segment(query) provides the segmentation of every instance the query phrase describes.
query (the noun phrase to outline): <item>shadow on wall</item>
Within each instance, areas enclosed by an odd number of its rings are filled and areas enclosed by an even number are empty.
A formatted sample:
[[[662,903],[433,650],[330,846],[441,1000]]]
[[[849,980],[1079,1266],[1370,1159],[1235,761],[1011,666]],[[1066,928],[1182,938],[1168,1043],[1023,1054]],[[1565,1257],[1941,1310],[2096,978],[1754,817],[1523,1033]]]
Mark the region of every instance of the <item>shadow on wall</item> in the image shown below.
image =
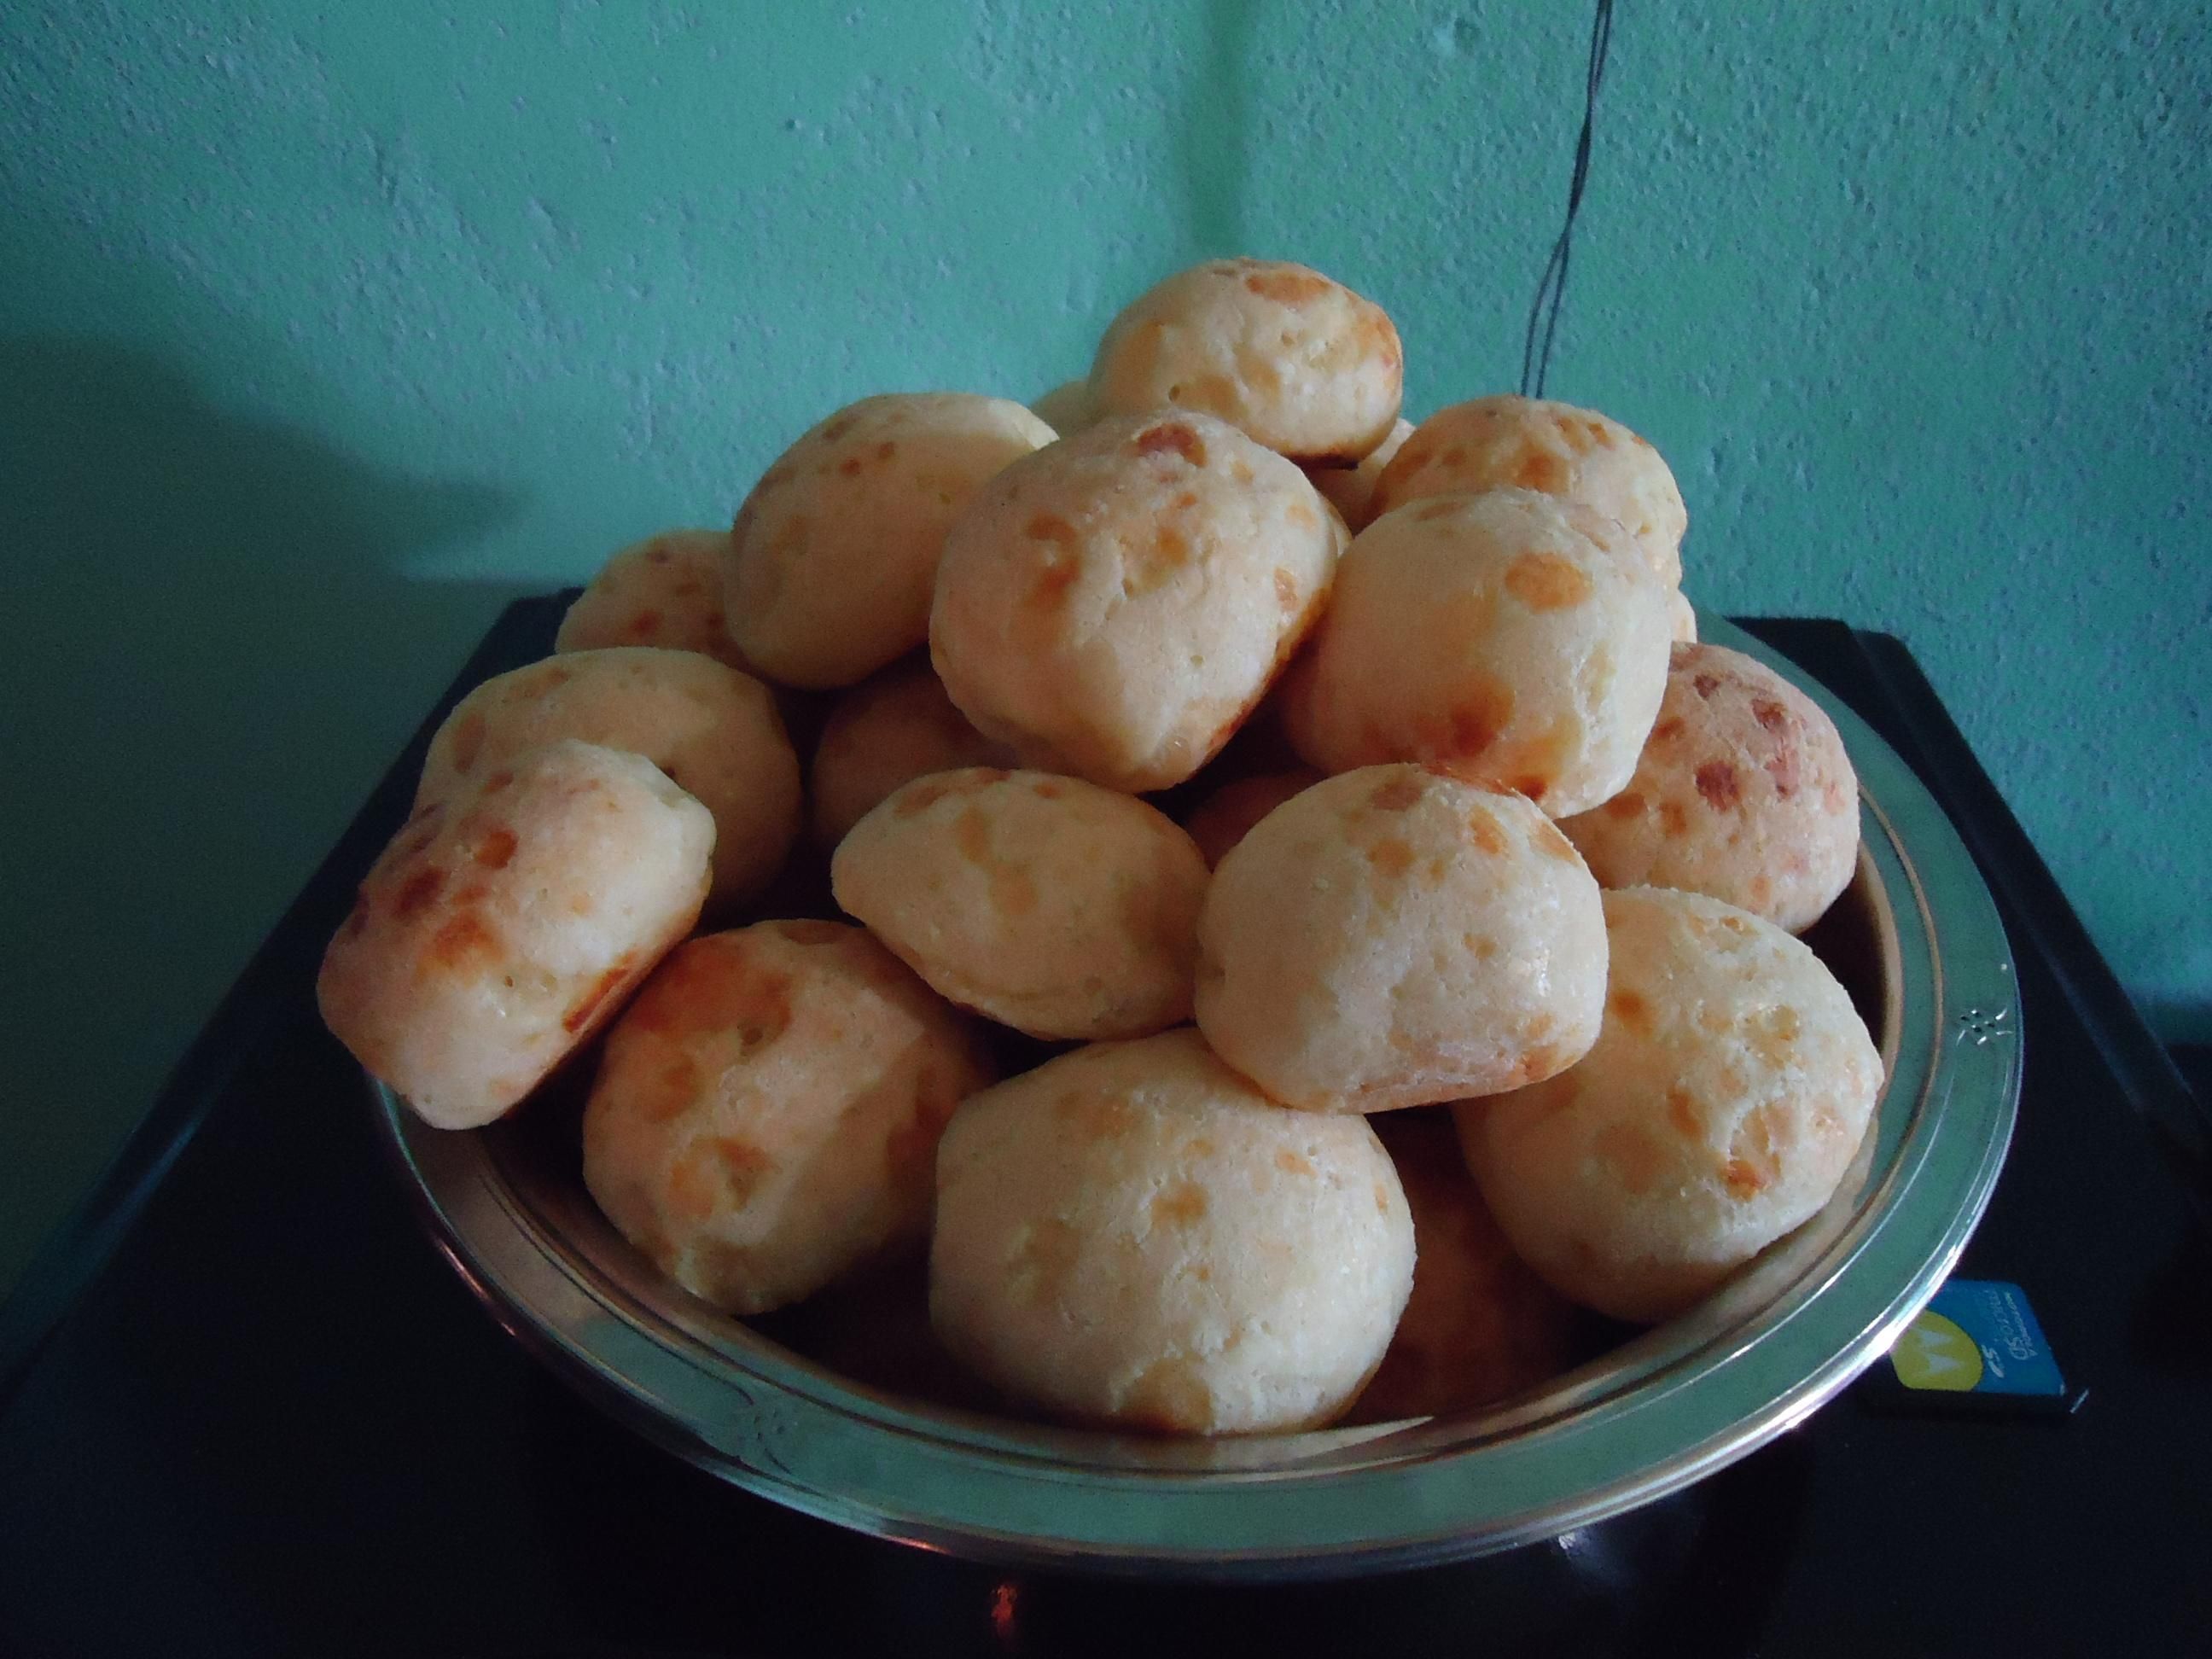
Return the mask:
[[[1248,245],[1244,198],[1249,179],[1250,103],[1245,84],[1257,5],[1251,0],[1208,0],[1204,26],[1204,54],[1188,82],[1186,97],[1168,136],[1184,199],[1186,241],[1196,258],[1260,252]]]
[[[483,484],[398,476],[340,453],[298,430],[221,408],[161,358],[93,338],[0,337],[0,451],[7,468],[0,585],[12,635],[0,677],[6,700],[7,863],[9,1106],[0,1115],[0,1291],[143,1110],[185,1042],[506,595],[409,581],[399,567],[420,551],[487,531],[514,503]],[[246,362],[307,383],[273,353]]]

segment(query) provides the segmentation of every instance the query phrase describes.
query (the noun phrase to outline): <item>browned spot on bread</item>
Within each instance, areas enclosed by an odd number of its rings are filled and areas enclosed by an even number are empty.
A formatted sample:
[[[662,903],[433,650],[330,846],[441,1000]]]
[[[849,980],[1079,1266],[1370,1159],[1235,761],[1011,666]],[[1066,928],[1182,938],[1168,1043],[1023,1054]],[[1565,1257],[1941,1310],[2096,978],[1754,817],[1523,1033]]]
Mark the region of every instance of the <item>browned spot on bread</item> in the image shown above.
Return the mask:
[[[1249,465],[1240,458],[1233,458],[1231,464],[1231,471],[1233,481],[1240,485],[1249,485],[1255,482],[1255,475]]]
[[[1127,1100],[1121,1097],[1078,1089],[1066,1091],[1055,1102],[1055,1112],[1078,1133],[1093,1139],[1115,1139],[1130,1133],[1137,1126],[1137,1114]]]
[[[1287,1175],[1301,1176],[1311,1176],[1316,1173],[1316,1167],[1310,1159],[1292,1149],[1282,1148],[1275,1153],[1273,1161],[1277,1168]]]
[[[726,1202],[733,1206],[745,1204],[762,1183],[775,1173],[775,1161],[759,1147],[738,1137],[722,1136],[714,1138],[708,1144],[722,1174]]]
[[[1573,846],[1549,819],[1542,819],[1532,832],[1531,837],[1537,851],[1564,863],[1579,864],[1581,859]]]
[[[1490,960],[1497,955],[1498,947],[1495,939],[1489,937],[1464,934],[1462,944],[1479,960]]]
[[[712,1145],[696,1140],[672,1164],[666,1190],[667,1208],[679,1218],[696,1222],[708,1220],[720,1206],[721,1189],[718,1164]]]
[[[1766,698],[1753,698],[1750,706],[1754,718],[1762,727],[1771,732],[1782,732],[1790,722],[1789,711],[1783,703]]]
[[[1679,837],[1687,833],[1688,823],[1686,811],[1677,801],[1667,800],[1660,804],[1659,813],[1663,834],[1668,837]]]
[[[668,563],[672,556],[672,550],[664,545],[656,545],[650,548],[646,556],[647,562],[656,565],[661,565]]]
[[[1608,817],[1623,821],[1640,816],[1644,810],[1645,801],[1641,794],[1633,791],[1626,791],[1613,797],[1605,803],[1603,809]]]
[[[1135,446],[1139,454],[1148,455],[1170,452],[1177,454],[1192,466],[1204,466],[1206,459],[1206,449],[1202,440],[1194,429],[1178,422],[1170,421],[1149,428],[1137,436]]]
[[[1285,508],[1285,517],[1292,525],[1304,528],[1310,528],[1316,523],[1316,514],[1303,501],[1293,501]]]
[[[1169,1433],[1206,1433],[1212,1428],[1214,1418],[1212,1398],[1194,1362],[1185,1357],[1174,1357],[1156,1361],[1142,1372],[1122,1401],[1120,1414],[1130,1425]]]
[[[948,797],[972,793],[994,783],[1004,781],[1012,775],[1003,768],[981,768],[928,775],[899,790],[893,814],[899,818],[915,816]]]
[[[425,866],[414,872],[394,893],[390,908],[394,919],[404,921],[416,915],[434,903],[443,889],[447,875],[443,870],[434,866]]]
[[[1671,1085],[1664,1094],[1664,1104],[1668,1122],[1684,1139],[1697,1139],[1703,1136],[1703,1124],[1694,1100],[1686,1090],[1679,1085]]]
[[[1754,1196],[1768,1184],[1765,1176],[1751,1161],[1733,1157],[1723,1165],[1723,1180],[1730,1195],[1740,1200]]]
[[[1395,837],[1387,837],[1377,842],[1367,849],[1367,856],[1370,864],[1386,877],[1401,877],[1411,866],[1413,857],[1411,847],[1403,840]]]
[[[1038,902],[1038,894],[1034,881],[1027,871],[1020,866],[1003,865],[993,872],[989,889],[990,900],[994,908],[1007,917],[1020,917],[1034,912]]]
[[[1081,568],[1080,562],[1070,555],[1047,557],[1037,568],[1026,596],[1028,605],[1040,610],[1056,610],[1066,603],[1067,592],[1079,578]]]
[[[1778,1144],[1784,1107],[1771,1101],[1749,1111],[1730,1141],[1729,1159],[1722,1171],[1723,1178],[1731,1195],[1739,1199],[1748,1198],[1765,1189],[1780,1173],[1780,1154]]]
[[[975,864],[987,863],[990,855],[990,836],[988,818],[978,808],[969,807],[962,812],[954,825],[954,842],[962,856]]]
[[[1049,800],[1061,799],[1066,793],[1064,786],[1056,779],[1045,779],[1032,784],[1032,793],[1038,798]]]
[[[480,710],[471,709],[463,714],[454,726],[447,752],[456,773],[465,774],[471,769],[479,756],[487,731],[487,719]]]
[[[1541,1080],[1557,1073],[1561,1069],[1562,1052],[1556,1045],[1537,1043],[1528,1049],[1515,1071],[1519,1085]]]
[[[1525,796],[1532,802],[1540,802],[1553,780],[1547,775],[1532,773],[1522,773],[1508,780],[1509,787]]]
[[[1735,767],[1727,761],[1717,759],[1698,765],[1692,775],[1699,795],[1716,811],[1725,811],[1736,805],[1741,798],[1741,781]]]
[[[1532,611],[1547,611],[1571,608],[1586,601],[1594,591],[1593,580],[1574,561],[1559,555],[1544,552],[1528,552],[1517,556],[1509,567],[1504,579],[1506,588]]]
[[[879,463],[887,462],[894,457],[897,450],[897,443],[893,441],[885,441],[878,444],[873,452],[873,458]]]
[[[518,845],[518,838],[511,829],[498,826],[489,832],[477,848],[474,855],[475,863],[493,869],[504,868],[510,860]]]
[[[562,1016],[562,1029],[573,1035],[583,1030],[600,1012],[604,1004],[631,978],[635,955],[627,951],[617,958]]]
[[[1469,670],[1461,696],[1444,714],[1419,721],[1415,727],[1416,742],[1424,759],[1466,759],[1479,757],[1492,746],[1512,716],[1516,701],[1513,690],[1501,679],[1484,670]]]
[[[1464,447],[1455,445],[1443,450],[1438,459],[1442,466],[1449,470],[1455,470],[1464,467],[1469,459]]]
[[[649,1124],[666,1123],[682,1115],[699,1099],[702,1079],[698,1066],[688,1054],[679,1053],[667,1061],[644,1087],[629,1096],[638,1115]]]
[[[1794,1061],[1793,1046],[1801,1032],[1801,1020],[1796,1010],[1786,1005],[1777,1005],[1750,1022],[1746,1041],[1765,1064],[1781,1069]]]
[[[1389,1188],[1383,1183],[1378,1182],[1373,1184],[1372,1193],[1377,1212],[1388,1214],[1391,1207]]]
[[[653,637],[658,634],[663,620],[661,613],[656,610],[647,609],[638,612],[629,620],[626,631],[631,635],[641,639]]]
[[[1497,819],[1486,808],[1478,805],[1470,809],[1467,822],[1469,836],[1475,846],[1484,853],[1496,856],[1502,856],[1510,851],[1510,842]]]
[[[1248,273],[1243,280],[1247,289],[1261,297],[1297,309],[1330,293],[1334,284],[1315,273],[1296,269],[1273,268]]]
[[[1370,794],[1367,804],[1371,809],[1386,811],[1401,811],[1410,808],[1423,798],[1424,791],[1420,783],[1412,777],[1401,775],[1382,784]]]
[[[1154,1225],[1188,1226],[1203,1218],[1208,1207],[1206,1190],[1195,1182],[1182,1179],[1162,1189],[1152,1200],[1148,1211]]]
[[[1610,1000],[1610,1011],[1624,1029],[1637,1036],[1649,1036],[1654,1029],[1655,1018],[1650,1005],[1645,998],[1633,990],[1624,988],[1615,992]]]
[[[1753,907],[1762,908],[1771,902],[1773,892],[1771,878],[1763,873],[1753,875],[1748,885],[1748,896]]]
[[[1047,1218],[1034,1224],[1027,1231],[1009,1265],[1008,1288],[1017,1300],[1033,1304],[1047,1302],[1058,1297],[1075,1268],[1081,1249],[1080,1234],[1068,1224],[1055,1218]]]
[[[1285,613],[1295,614],[1301,604],[1301,596],[1295,578],[1285,568],[1277,567],[1273,573],[1274,591],[1280,607]]]
[[[1546,450],[1531,447],[1526,449],[1509,477],[1511,483],[1523,488],[1546,494],[1557,494],[1565,490],[1568,483],[1567,465],[1561,458]]]
[[[1790,737],[1785,736],[1780,739],[1776,751],[1761,764],[1773,782],[1778,796],[1785,799],[1793,795],[1802,781],[1800,748]]]
[[[1722,684],[1718,676],[1706,672],[1698,672],[1692,677],[1692,688],[1701,699],[1709,699]]]
[[[1668,744],[1680,736],[1686,728],[1686,723],[1680,716],[1670,716],[1656,722],[1652,730],[1649,742],[1654,745]]]
[[[863,459],[858,455],[850,455],[838,464],[836,470],[839,474],[848,477],[858,477],[864,469]]]
[[[819,431],[818,438],[824,442],[834,442],[842,438],[855,427],[859,416],[848,413],[834,417]],[[764,475],[763,482],[766,483],[776,469],[771,469],[770,475]]]
[[[1029,538],[1071,546],[1077,541],[1077,533],[1073,525],[1060,516],[1047,513],[1040,513],[1032,518],[1025,528],[1025,534]]]
[[[369,920],[370,906],[366,893],[359,895],[342,928],[343,934],[349,938],[358,936],[366,927]]]
[[[686,578],[672,586],[669,591],[673,597],[688,598],[700,596],[705,590],[702,581],[695,578]]]
[[[1448,496],[1437,498],[1413,509],[1413,517],[1415,523],[1431,522],[1456,515],[1461,510],[1460,503]]]
[[[428,952],[432,963],[453,970],[464,969],[480,959],[496,956],[501,941],[479,916],[472,911],[458,915],[443,925],[433,937]]]

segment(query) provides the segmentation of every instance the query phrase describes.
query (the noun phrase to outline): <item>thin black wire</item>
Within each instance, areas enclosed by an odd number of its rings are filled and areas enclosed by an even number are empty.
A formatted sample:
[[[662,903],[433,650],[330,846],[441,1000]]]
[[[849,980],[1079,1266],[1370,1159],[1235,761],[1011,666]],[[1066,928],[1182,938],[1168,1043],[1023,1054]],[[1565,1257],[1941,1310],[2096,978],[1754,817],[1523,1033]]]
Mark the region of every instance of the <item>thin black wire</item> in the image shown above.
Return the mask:
[[[1585,107],[1580,131],[1564,223],[1542,275],[1528,315],[1520,385],[1522,396],[1541,397],[1567,283],[1572,234],[1587,184],[1592,146],[1595,108],[1607,62],[1613,20],[1613,0],[1596,0],[1587,73]],[[1543,322],[1540,351],[1538,347],[1539,319]]]

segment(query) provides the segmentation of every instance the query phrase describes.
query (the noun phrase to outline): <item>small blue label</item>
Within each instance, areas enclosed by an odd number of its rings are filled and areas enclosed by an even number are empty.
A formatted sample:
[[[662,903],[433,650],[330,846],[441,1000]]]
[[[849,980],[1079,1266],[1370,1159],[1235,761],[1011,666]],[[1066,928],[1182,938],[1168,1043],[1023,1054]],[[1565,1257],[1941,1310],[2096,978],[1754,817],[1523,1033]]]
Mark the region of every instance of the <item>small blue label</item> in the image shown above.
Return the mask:
[[[2066,1393],[2063,1377],[2024,1292],[2009,1282],[1951,1279],[1930,1300],[1928,1339],[1921,1341],[1944,1380],[1933,1382],[1917,1374],[1924,1365],[1897,1365],[1900,1381],[1913,1388],[1960,1388],[1970,1366],[1952,1370],[1942,1360],[1942,1346],[1961,1334],[1979,1352],[1979,1375],[1967,1385],[1972,1393],[2061,1397]],[[1898,1346],[1902,1352],[1916,1340],[1918,1320]]]

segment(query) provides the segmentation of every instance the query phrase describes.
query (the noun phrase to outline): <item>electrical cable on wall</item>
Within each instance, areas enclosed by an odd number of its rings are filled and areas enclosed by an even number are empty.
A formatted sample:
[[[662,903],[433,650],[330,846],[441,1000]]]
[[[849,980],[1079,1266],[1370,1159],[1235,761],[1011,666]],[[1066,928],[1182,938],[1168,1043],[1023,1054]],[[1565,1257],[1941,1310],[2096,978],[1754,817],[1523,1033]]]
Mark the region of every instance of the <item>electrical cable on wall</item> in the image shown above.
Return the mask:
[[[1587,73],[1585,106],[1577,143],[1564,223],[1542,275],[1528,314],[1519,391],[1524,396],[1541,398],[1567,283],[1573,230],[1587,185],[1592,146],[1595,107],[1607,63],[1613,10],[1612,0],[1596,0]]]

